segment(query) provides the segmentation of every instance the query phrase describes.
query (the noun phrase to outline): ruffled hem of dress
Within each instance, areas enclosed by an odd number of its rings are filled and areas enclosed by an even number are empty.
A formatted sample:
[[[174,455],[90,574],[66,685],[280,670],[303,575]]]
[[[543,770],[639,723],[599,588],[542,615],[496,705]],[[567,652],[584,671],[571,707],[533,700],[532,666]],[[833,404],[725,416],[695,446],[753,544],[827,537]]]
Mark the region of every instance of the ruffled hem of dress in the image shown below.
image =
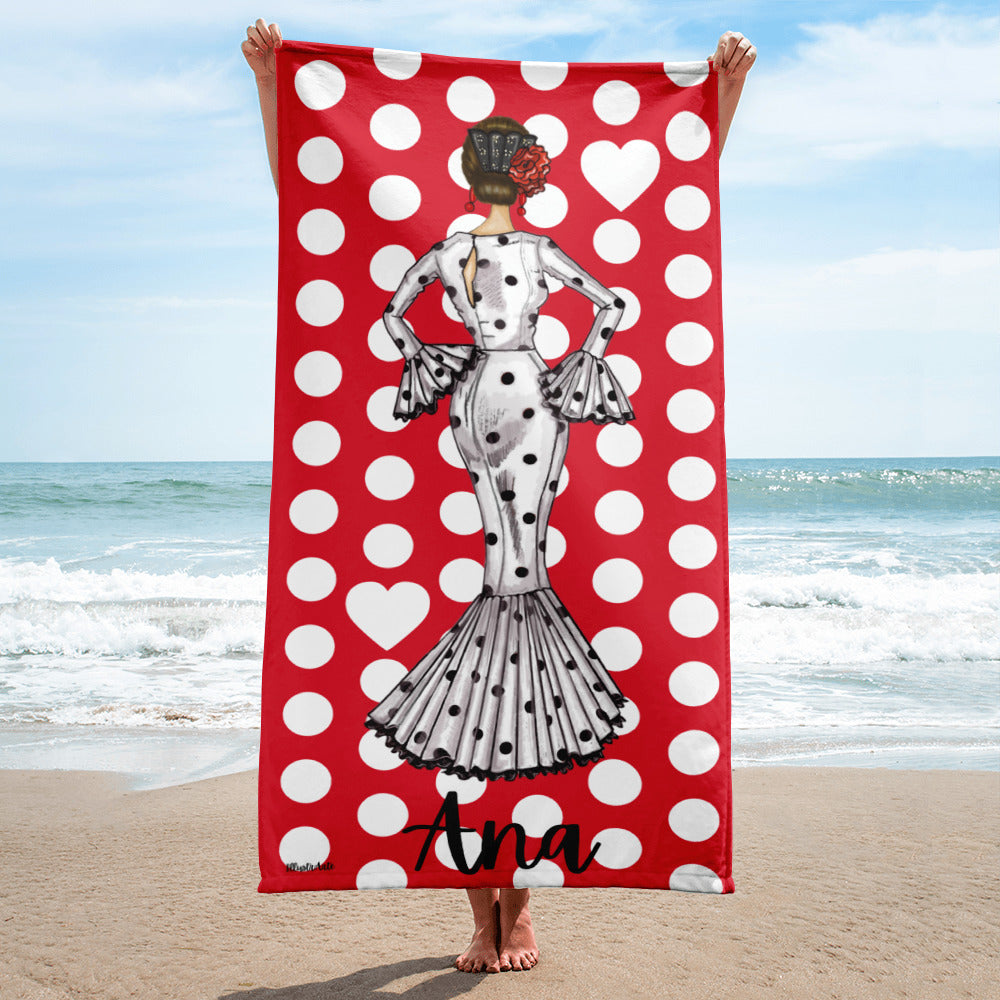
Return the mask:
[[[480,352],[476,345],[436,344],[425,344],[405,364],[394,408],[394,418],[407,421],[426,413],[436,413],[439,401],[445,396],[451,394],[457,386],[477,364]]]
[[[551,371],[540,376],[539,381],[546,405],[563,419],[576,422],[591,421],[600,424],[613,422],[623,424],[636,418],[630,401],[605,360],[600,359],[586,351],[580,350],[569,354]]]
[[[419,769],[440,770],[463,779],[476,778],[483,780],[503,780],[511,781],[521,778],[533,778],[544,775],[569,773],[575,766],[583,766],[604,759],[604,746],[613,742],[620,735],[613,730],[599,739],[600,749],[584,754],[568,751],[567,760],[550,765],[540,765],[527,768],[515,768],[499,771],[473,766],[456,765],[446,757],[428,760],[415,754],[396,740],[394,733],[398,727],[381,723],[369,717],[365,721],[365,725],[383,739],[390,750],[399,756],[407,763]],[[620,713],[608,720],[614,728],[622,728],[625,723],[624,716]],[[610,693],[617,708],[623,708],[627,700],[622,694]]]

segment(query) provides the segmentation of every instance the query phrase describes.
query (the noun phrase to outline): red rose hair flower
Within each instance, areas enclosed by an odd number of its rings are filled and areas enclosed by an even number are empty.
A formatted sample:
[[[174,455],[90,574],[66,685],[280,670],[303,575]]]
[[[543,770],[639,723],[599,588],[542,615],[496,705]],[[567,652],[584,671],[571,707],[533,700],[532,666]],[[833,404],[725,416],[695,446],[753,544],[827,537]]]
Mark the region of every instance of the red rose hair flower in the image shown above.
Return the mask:
[[[526,198],[542,191],[545,186],[545,175],[550,171],[550,160],[544,148],[536,144],[529,147],[519,149],[512,157],[510,163],[509,176],[521,190]]]

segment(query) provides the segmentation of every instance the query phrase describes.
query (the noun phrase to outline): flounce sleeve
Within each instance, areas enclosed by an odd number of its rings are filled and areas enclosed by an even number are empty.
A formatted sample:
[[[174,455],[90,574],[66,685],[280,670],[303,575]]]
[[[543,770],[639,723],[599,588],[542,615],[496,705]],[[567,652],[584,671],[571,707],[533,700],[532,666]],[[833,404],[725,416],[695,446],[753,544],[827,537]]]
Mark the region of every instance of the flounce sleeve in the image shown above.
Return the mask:
[[[478,350],[475,345],[437,344],[425,344],[405,363],[394,410],[394,418],[406,421],[425,413],[435,413],[440,399],[453,392],[457,384],[463,380],[478,360]]]
[[[623,424],[635,417],[630,401],[605,360],[598,358],[586,351],[580,350],[567,355],[551,372],[541,374],[539,380],[547,406],[564,419],[579,422],[590,420],[599,424],[611,422]]]

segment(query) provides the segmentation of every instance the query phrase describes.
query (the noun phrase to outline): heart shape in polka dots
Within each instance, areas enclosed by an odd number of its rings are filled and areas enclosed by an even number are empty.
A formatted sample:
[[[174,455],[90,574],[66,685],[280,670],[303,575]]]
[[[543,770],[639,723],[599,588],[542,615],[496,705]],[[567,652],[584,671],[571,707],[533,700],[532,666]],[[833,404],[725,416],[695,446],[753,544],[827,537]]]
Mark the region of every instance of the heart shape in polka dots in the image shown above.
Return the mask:
[[[350,590],[346,599],[346,611],[356,626],[384,650],[389,650],[399,643],[422,623],[430,609],[430,599],[427,591],[416,583],[401,582],[388,589],[372,580],[357,585]]]
[[[627,142],[621,147],[608,140],[602,140],[591,143],[584,150],[581,156],[582,173],[590,185],[620,212],[635,201],[652,183],[659,171],[660,155],[655,145],[649,141],[636,139]]]

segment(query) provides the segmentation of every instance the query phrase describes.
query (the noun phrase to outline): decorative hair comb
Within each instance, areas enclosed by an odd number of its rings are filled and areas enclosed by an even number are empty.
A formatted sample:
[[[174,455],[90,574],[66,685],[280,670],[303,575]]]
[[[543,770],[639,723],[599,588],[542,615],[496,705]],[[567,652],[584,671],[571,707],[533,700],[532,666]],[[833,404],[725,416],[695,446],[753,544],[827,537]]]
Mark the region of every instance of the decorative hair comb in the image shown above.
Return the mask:
[[[519,149],[533,146],[537,141],[537,136],[514,133],[489,132],[476,128],[468,129],[482,169],[487,173],[508,174],[512,157]]]

